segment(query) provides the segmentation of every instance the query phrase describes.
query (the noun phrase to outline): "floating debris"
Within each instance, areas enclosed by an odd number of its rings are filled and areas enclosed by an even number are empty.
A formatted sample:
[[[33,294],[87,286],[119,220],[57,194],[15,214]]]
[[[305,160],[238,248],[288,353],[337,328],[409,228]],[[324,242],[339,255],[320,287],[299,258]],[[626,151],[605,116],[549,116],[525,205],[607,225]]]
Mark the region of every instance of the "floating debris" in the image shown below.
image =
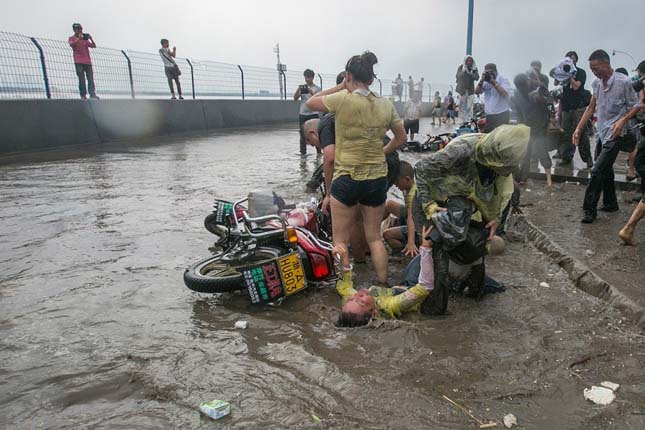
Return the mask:
[[[508,414],[504,416],[503,421],[505,427],[509,429],[513,427],[513,426],[517,426],[517,418],[512,414]]]
[[[247,329],[248,327],[248,321],[242,320],[240,320],[235,322],[234,328],[239,329]]]
[[[591,389],[584,389],[583,395],[585,399],[589,400],[596,404],[603,405],[609,405],[614,401],[616,397],[613,390],[604,387],[592,386]]]

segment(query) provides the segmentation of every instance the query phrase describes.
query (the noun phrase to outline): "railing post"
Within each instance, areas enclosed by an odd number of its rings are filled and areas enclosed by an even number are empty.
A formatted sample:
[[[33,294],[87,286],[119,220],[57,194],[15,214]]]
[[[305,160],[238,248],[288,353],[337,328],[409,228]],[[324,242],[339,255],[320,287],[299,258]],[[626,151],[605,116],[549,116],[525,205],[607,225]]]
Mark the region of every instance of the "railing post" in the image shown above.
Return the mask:
[[[429,104],[432,100],[432,96],[431,92],[432,94],[431,84],[428,84],[428,88]]]
[[[134,89],[133,78],[131,62],[128,56],[124,50],[121,50],[122,54],[123,54],[127,61],[129,75],[129,79],[132,99],[135,99],[135,93]]]
[[[377,79],[379,83],[379,95],[382,96],[382,83],[380,79]]]
[[[191,73],[191,78],[192,94],[192,98],[195,99],[195,90],[194,73],[193,66],[190,60],[187,58],[186,60],[189,65]]]
[[[322,90],[323,86],[323,83],[321,75],[318,72],[317,76],[318,75],[320,83],[320,87]]]
[[[284,92],[284,100],[287,100],[287,87],[286,74],[283,72],[281,72],[283,80]]]
[[[239,65],[237,65],[238,69],[240,70],[241,76],[241,82],[242,98],[244,101],[245,97],[245,87],[244,76],[244,72],[241,66]]]
[[[44,52],[42,48],[38,42],[34,37],[30,37],[30,39],[34,45],[35,45],[39,52],[41,65],[45,87],[46,97],[51,100],[51,94],[48,77],[45,60]]]

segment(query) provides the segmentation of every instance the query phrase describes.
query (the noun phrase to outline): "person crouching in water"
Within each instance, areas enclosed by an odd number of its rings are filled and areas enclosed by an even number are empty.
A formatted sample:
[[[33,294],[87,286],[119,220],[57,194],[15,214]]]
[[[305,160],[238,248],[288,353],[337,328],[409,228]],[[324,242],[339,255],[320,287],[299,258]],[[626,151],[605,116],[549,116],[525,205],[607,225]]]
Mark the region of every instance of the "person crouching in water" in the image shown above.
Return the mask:
[[[442,150],[431,154],[416,164],[415,171],[418,198],[413,201],[413,212],[416,226],[432,224],[430,236],[434,265],[435,283],[433,293],[421,306],[421,313],[434,315],[446,313],[449,290],[464,290],[468,296],[479,298],[483,295],[485,274],[484,256],[487,242],[493,239],[503,212],[510,200],[514,187],[511,173],[523,159],[526,153],[530,136],[530,129],[523,125],[502,125],[489,134],[469,134],[458,137]]]
[[[434,286],[433,259],[429,240],[423,239],[419,252],[421,261],[421,269],[417,285],[408,289],[401,287],[389,288],[373,286],[368,289],[355,290],[353,285],[352,270],[347,249],[341,244],[334,247],[331,254],[338,257],[340,261],[342,275],[336,286],[337,291],[343,299],[343,306],[336,324],[340,327],[354,327],[363,326],[369,323],[371,319],[380,316],[394,318],[399,318],[405,313],[418,311],[421,305],[432,293]],[[424,229],[422,237],[425,238],[429,231]]]

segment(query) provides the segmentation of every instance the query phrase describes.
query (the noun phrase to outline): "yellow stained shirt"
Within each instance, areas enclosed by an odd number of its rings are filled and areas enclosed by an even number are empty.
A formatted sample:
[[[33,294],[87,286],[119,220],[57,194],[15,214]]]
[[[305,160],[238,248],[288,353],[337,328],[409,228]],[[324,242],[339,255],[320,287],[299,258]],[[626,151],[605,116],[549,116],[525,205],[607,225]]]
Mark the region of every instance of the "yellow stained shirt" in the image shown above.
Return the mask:
[[[387,176],[387,166],[383,149],[383,139],[387,130],[402,122],[392,102],[376,95],[372,92],[358,90],[353,92],[344,90],[333,94],[323,96],[322,100],[329,112],[335,113],[335,155],[333,180],[345,174],[358,181],[369,180],[381,178]]]
[[[427,290],[418,284],[402,293],[397,295],[392,295],[392,290],[389,288],[382,288],[374,286],[370,287],[369,291],[373,297],[375,304],[382,316],[388,316],[391,318],[399,318],[404,312],[414,312],[419,310],[420,306],[423,302],[431,293]],[[353,288],[352,271],[343,272],[342,278],[337,281],[336,290],[343,299],[343,303],[357,291]]]

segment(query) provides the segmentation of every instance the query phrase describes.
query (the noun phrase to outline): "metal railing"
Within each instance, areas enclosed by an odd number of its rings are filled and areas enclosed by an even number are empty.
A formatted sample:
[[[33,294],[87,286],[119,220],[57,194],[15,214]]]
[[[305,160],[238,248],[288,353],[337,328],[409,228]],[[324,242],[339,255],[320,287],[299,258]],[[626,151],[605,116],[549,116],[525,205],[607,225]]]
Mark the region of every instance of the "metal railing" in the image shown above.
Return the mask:
[[[72,50],[67,41],[47,39],[0,31],[0,99],[67,99],[79,97],[78,81],[73,60]],[[294,70],[282,72],[269,68],[225,63],[177,57],[175,60],[182,73],[180,79],[184,98],[253,99],[292,99],[292,95],[298,85],[304,82],[302,71]],[[90,50],[97,94],[102,98],[168,98],[170,94],[160,54],[98,47]],[[392,79],[379,76],[371,86],[371,90],[385,97],[393,98]],[[336,74],[318,73],[313,81],[324,89],[335,85]],[[423,95],[424,101],[429,100],[431,83]],[[403,101],[407,100],[408,92],[405,87]]]

